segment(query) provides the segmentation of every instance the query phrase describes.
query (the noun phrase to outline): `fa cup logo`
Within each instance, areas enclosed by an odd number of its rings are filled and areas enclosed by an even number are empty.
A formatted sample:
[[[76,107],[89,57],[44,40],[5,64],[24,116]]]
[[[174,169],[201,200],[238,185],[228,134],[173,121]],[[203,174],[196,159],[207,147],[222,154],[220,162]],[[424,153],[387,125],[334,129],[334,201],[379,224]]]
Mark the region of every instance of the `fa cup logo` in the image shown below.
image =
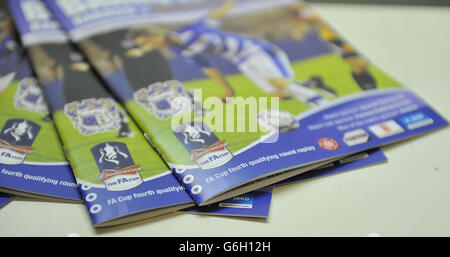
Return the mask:
[[[208,127],[203,122],[190,122],[182,125],[174,130],[174,134],[191,155],[191,160],[197,164],[202,169],[212,169],[223,165],[230,161],[233,157],[232,153],[226,148],[226,144],[224,140],[220,141]]]
[[[28,120],[18,119],[9,119],[4,125],[0,135],[0,163],[7,164],[22,164],[27,154],[31,153],[35,149],[31,146],[35,140],[41,128],[38,124]]]
[[[90,150],[95,159],[100,172],[99,178],[105,185],[107,190],[112,191],[124,191],[138,186],[143,183],[143,181],[139,173],[141,169],[139,164],[135,164],[127,148],[126,144],[118,142],[107,142],[95,146]]]

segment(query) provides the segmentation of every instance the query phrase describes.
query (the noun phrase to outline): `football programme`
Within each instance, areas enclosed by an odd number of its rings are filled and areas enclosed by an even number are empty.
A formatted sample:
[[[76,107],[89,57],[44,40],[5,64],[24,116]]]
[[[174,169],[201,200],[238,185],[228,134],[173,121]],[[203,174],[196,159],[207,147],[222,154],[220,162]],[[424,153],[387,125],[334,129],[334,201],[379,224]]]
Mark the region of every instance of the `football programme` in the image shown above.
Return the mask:
[[[74,43],[79,47],[116,97],[144,132],[148,140],[159,153],[197,204],[201,206],[210,204],[284,180],[344,157],[418,135],[447,125],[447,121],[416,95],[376,66],[332,29],[305,3],[291,0],[191,1],[173,5],[165,1],[126,1],[45,0],[48,6]],[[21,37],[32,40],[32,33]]]
[[[5,12],[0,12],[0,82],[1,86],[0,101],[0,192],[23,196],[31,198],[35,198],[74,202],[81,202],[76,183],[69,165],[67,161],[60,141],[52,120],[49,114],[46,102],[37,81],[33,76],[30,64],[23,50],[15,37],[13,24],[11,19]],[[3,194],[0,201],[5,203],[11,199]]]
[[[184,187],[175,177],[130,118],[123,108],[103,86],[102,82],[96,77],[90,65],[81,53],[69,43],[67,37],[40,0],[11,1],[11,9],[23,43],[27,49],[44,94],[48,100],[51,115],[55,121],[56,127],[64,145],[64,149],[74,173],[81,194],[95,227],[120,224],[181,209],[193,205],[193,201],[185,191]],[[266,188],[221,200],[212,205],[187,209],[182,211],[197,214],[240,216],[263,218],[267,217],[271,199],[271,188]],[[358,154],[314,171],[307,176],[292,177],[286,184],[385,161],[387,159],[379,149],[362,154]],[[191,96],[182,86],[178,85],[184,96]],[[199,136],[196,140],[201,141]]]

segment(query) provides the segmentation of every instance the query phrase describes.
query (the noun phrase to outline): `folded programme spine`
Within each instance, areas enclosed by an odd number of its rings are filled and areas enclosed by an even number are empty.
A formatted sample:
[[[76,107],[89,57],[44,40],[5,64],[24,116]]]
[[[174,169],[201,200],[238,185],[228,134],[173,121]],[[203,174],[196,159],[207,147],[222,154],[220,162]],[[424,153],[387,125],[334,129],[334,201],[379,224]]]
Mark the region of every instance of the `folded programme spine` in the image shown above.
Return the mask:
[[[63,201],[81,201],[77,186],[70,167],[64,154],[60,140],[48,111],[47,104],[40,88],[31,71],[31,67],[25,54],[25,50],[16,39],[13,23],[6,11],[1,10],[0,15],[0,142],[0,192],[4,192],[34,198],[42,198]]]

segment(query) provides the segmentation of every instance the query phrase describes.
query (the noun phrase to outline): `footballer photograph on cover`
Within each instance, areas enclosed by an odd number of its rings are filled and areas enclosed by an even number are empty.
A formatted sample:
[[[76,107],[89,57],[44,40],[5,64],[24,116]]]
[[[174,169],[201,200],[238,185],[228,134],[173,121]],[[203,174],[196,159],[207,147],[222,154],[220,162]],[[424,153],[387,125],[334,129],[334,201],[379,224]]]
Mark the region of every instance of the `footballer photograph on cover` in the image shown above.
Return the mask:
[[[276,97],[280,99],[278,111],[261,111],[256,118],[248,111],[236,119],[235,124],[241,122],[249,123],[251,119],[257,119],[261,129],[244,133],[215,132],[226,141],[233,151],[238,150],[263,136],[265,131],[274,127],[269,121],[274,118],[278,121],[277,128],[280,132],[294,131],[300,125],[295,116],[309,109],[326,105],[335,99],[365,90],[389,87],[400,87],[399,83],[382,72],[341,38],[302,1],[282,8],[253,7],[248,10],[233,1],[211,1],[213,2],[186,3],[175,6],[152,6],[154,12],[175,16],[172,12],[183,9],[188,17],[173,17],[173,21],[144,25],[132,26],[128,29],[119,29],[92,36],[79,42],[90,61],[102,75],[121,101],[130,105],[139,104],[149,112],[141,112],[142,108],[134,108],[141,117],[150,114],[149,119],[157,118],[152,125],[153,129],[167,127],[160,120],[166,120],[177,114],[174,99],[178,94],[172,91],[183,91],[193,103],[193,89],[202,89],[202,100],[210,96],[219,97],[227,106],[227,97]],[[211,10],[198,19],[188,12],[207,7]],[[159,129],[164,138],[173,138]],[[176,87],[167,85],[176,82]]]
[[[287,110],[294,114],[309,108],[322,105],[337,97],[363,90],[377,89],[377,79],[381,87],[392,86],[400,86],[395,81],[382,74],[351,46],[342,39],[303,2],[282,9],[264,10],[244,15],[227,15],[235,6],[234,1],[229,1],[198,19],[184,23],[141,26],[101,34],[81,41],[81,45],[94,64],[106,78],[115,79],[116,83],[125,83],[135,91],[154,83],[175,79],[182,82],[187,87],[195,87],[213,91],[226,102],[226,97],[238,96],[257,95],[277,96],[281,98]],[[339,73],[347,74],[352,83],[336,82],[330,83],[332,76]],[[132,97],[129,92],[120,96]],[[155,8],[155,12],[168,10]],[[320,65],[321,62],[331,62],[327,65]]]
[[[244,0],[240,1],[203,1],[183,2],[173,5],[161,2],[141,2],[119,8],[121,3],[92,6],[78,1],[66,2],[46,0],[48,6],[74,43],[78,45],[111,92],[116,96],[150,141],[200,205],[209,204],[280,181],[318,167],[341,158],[446,125],[445,121],[422,101],[372,63],[321,19],[308,5],[301,1]],[[404,129],[401,124],[419,115],[433,122],[416,129]],[[73,6],[85,6],[76,10]]]
[[[293,0],[0,0],[0,228],[0,235],[77,236],[183,236],[166,247],[156,241],[157,247],[179,254],[253,252],[259,240],[269,252],[279,248],[271,238],[258,240],[255,236],[345,236],[448,235],[447,201],[449,176],[447,159],[448,118],[445,73],[450,33],[442,33],[450,22],[450,8],[430,6],[437,1],[413,0],[402,6],[383,0],[341,0],[324,3]],[[191,236],[221,236],[220,242],[202,239],[201,243]],[[230,240],[230,236],[249,236],[250,240]],[[411,7],[419,1],[425,2],[423,8]],[[420,136],[413,144],[408,140]]]

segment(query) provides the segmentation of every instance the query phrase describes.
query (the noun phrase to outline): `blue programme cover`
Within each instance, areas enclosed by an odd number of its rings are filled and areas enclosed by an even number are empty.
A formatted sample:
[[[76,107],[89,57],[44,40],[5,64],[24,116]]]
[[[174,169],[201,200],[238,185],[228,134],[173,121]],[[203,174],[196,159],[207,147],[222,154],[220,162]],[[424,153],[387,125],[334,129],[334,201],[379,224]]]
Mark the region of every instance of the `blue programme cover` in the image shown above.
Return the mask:
[[[447,121],[418,96],[381,70],[341,37],[305,3],[291,0],[189,1],[175,5],[170,1],[132,0],[127,1],[81,0],[62,1],[45,0],[49,7],[69,34],[72,41],[79,45],[95,68],[171,168],[198,205],[207,205],[292,177],[321,165],[323,161],[332,161],[360,152],[413,137],[448,125]],[[23,37],[33,38],[33,32],[24,29]],[[257,130],[251,130],[253,124],[259,125]]]
[[[0,82],[1,86],[0,101],[0,192],[4,192],[34,198],[50,198],[54,200],[71,201],[81,201],[73,175],[64,153],[53,123],[48,114],[47,106],[40,89],[32,75],[32,71],[25,54],[25,50],[18,43],[15,37],[13,24],[11,19],[6,12],[0,11]]]
[[[10,201],[11,201],[13,197],[5,194],[0,193],[0,208],[2,207]]]
[[[228,199],[206,206],[197,206],[189,208],[182,211],[194,214],[204,214],[222,216],[251,217],[254,218],[267,218],[269,214],[270,206],[272,195],[273,188],[268,187],[260,189],[241,195]]]

